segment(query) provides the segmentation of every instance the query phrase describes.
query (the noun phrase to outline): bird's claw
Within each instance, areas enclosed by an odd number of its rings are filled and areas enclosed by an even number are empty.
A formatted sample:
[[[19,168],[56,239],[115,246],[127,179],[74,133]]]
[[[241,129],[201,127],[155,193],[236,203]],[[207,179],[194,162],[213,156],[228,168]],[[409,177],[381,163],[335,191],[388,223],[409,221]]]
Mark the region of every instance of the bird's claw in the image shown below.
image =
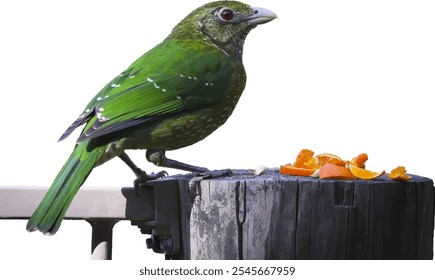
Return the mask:
[[[233,174],[233,172],[229,169],[222,169],[224,170],[219,170],[207,171],[198,175],[198,177],[202,177],[204,179],[210,179],[223,177],[232,176]]]
[[[144,187],[146,186],[148,181],[154,180],[166,177],[169,175],[166,171],[163,170],[156,173],[152,173],[148,174],[145,172],[141,173],[134,181],[133,184],[135,189],[139,188]]]
[[[207,179],[211,179],[223,177],[232,176],[233,174],[233,172],[229,169],[226,169],[222,170],[216,170],[208,171],[198,174],[189,181],[189,188],[192,189],[196,187],[202,180]]]
[[[151,176],[155,176],[155,178],[151,180],[163,178],[169,176],[168,172],[164,171],[166,170],[161,170],[163,171],[160,171],[156,173],[151,173]]]

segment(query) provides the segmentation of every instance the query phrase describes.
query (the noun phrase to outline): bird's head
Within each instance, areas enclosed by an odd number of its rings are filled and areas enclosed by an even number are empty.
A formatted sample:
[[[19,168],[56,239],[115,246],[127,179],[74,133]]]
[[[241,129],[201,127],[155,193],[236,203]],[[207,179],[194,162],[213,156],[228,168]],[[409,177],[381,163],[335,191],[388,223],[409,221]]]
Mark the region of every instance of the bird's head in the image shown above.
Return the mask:
[[[169,38],[188,39],[199,39],[206,42],[212,43],[228,53],[235,58],[241,60],[245,38],[250,31],[258,25],[269,22],[277,17],[275,13],[263,8],[250,7],[249,5],[235,1],[218,1],[206,4],[198,8],[192,12],[177,25],[169,36]]]

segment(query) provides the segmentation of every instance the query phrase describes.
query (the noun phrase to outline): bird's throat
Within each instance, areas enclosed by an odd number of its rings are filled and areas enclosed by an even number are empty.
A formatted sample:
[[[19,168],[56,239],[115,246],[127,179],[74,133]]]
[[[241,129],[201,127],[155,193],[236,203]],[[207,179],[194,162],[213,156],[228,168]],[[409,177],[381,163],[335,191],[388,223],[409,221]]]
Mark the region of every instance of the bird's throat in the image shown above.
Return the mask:
[[[235,61],[242,62],[243,53],[243,49],[246,37],[249,32],[252,28],[248,29],[244,33],[239,36],[235,37],[230,37],[229,35],[227,40],[222,40],[222,38],[215,38],[209,34],[203,28],[202,32],[205,36],[206,40],[208,41],[217,47],[225,53],[234,59]]]

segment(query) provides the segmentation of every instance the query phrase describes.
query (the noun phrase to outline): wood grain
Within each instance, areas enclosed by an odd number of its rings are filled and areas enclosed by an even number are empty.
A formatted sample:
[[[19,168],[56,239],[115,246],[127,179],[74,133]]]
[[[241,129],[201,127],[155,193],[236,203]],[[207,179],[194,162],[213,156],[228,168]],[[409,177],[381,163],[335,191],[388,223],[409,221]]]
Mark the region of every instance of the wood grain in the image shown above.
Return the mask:
[[[414,175],[412,181],[400,182],[389,180],[385,175],[376,180],[365,181],[361,180],[344,181],[338,180],[320,180],[315,178],[287,176],[274,173],[258,176],[243,174],[242,170],[235,176],[202,181],[196,188],[188,187],[188,179],[179,178],[179,185],[184,198],[183,220],[184,230],[184,258],[189,259],[433,259],[434,201],[434,188],[432,180]]]

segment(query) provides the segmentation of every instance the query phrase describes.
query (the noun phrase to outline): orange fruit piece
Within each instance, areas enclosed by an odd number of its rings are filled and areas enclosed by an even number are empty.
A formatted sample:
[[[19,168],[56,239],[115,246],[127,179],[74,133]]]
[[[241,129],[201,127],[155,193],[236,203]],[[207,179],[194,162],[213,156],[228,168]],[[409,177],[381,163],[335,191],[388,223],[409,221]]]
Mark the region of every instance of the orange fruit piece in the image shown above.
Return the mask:
[[[316,155],[315,157],[319,159],[319,165],[324,165],[325,163],[329,163],[337,165],[344,166],[346,165],[346,162],[341,159],[340,157],[333,154],[327,153],[323,153],[325,154]]]
[[[350,161],[351,164],[356,166],[360,168],[365,168],[365,163],[368,159],[368,155],[366,153],[362,153],[355,157]]]
[[[352,180],[355,178],[349,170],[344,166],[337,165],[329,163],[325,163],[320,169],[319,176],[320,179],[333,179]]]
[[[286,166],[281,166],[280,171],[281,174],[293,175],[300,176],[311,176],[316,170],[317,169],[303,168],[296,167],[292,165],[284,165]]]
[[[316,157],[311,158],[308,162],[307,162],[303,164],[304,168],[313,169],[318,169],[322,166],[318,163],[320,163],[318,158]]]
[[[294,163],[294,167],[303,168],[305,168],[305,165],[303,164],[307,163],[313,158],[314,152],[308,149],[302,149],[297,156],[296,160]]]
[[[406,171],[407,172],[404,166],[399,166],[394,169],[388,174],[387,173],[388,177],[394,180],[402,181],[406,181],[412,179],[412,176],[406,175]]]
[[[360,179],[369,180],[374,179],[379,177],[385,173],[385,171],[378,172],[374,172],[369,170],[364,169],[352,164],[349,164],[348,167],[349,167],[349,171],[357,178]]]

